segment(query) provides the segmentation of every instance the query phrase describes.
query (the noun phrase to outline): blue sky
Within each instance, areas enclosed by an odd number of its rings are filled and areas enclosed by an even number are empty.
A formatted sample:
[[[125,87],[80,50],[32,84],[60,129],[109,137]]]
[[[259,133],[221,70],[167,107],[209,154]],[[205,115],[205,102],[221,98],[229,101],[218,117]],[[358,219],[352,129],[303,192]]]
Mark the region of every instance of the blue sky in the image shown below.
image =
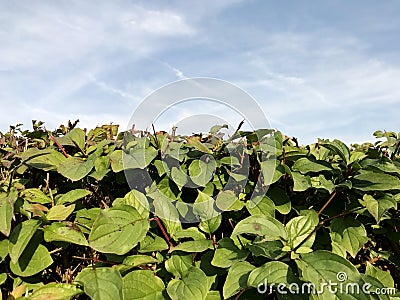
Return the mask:
[[[338,138],[348,142],[373,141],[372,133],[378,129],[399,131],[400,81],[400,1],[207,1],[73,1],[12,1],[0,0],[0,102],[1,106],[0,131],[6,130],[10,124],[23,123],[29,128],[31,118],[45,121],[48,129],[53,129],[62,123],[80,118],[80,126],[91,127],[104,123],[115,122],[125,128],[136,107],[149,93],[170,82],[189,77],[212,77],[232,82],[250,93],[261,106],[272,126],[291,136],[297,136],[302,143],[316,142],[317,138]],[[193,115],[209,113],[218,117],[221,109],[209,104],[199,105],[193,103],[174,109],[156,125],[161,129],[183,121]],[[236,127],[239,118],[225,114],[222,119]],[[197,125],[205,125],[203,118]]]

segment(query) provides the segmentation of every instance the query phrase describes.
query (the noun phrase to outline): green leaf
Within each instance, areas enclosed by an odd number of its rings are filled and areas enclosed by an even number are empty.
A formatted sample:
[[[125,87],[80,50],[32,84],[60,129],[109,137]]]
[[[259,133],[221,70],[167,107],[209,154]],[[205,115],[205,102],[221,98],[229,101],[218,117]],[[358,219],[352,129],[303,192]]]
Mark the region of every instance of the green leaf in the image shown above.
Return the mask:
[[[385,287],[394,287],[394,281],[390,273],[386,271],[384,271],[378,268],[373,266],[371,263],[367,262],[366,265],[367,263],[365,274],[375,278],[381,282]]]
[[[41,223],[39,220],[31,219],[18,224],[17,225],[12,232],[9,239],[9,243],[8,248],[10,257],[12,262],[15,264],[23,252],[38,228],[40,227]]]
[[[196,149],[204,153],[212,154],[212,150],[207,147],[207,146],[203,144],[199,141],[198,137],[191,137],[187,139],[187,143],[190,145],[191,145]]]
[[[125,198],[120,198],[116,199],[113,203],[113,207],[121,204],[129,205],[135,208],[143,218],[149,218],[149,212],[150,210],[148,201],[145,195],[139,191],[137,190],[131,190],[131,191],[127,193],[124,197]]]
[[[303,175],[299,172],[291,172],[294,183],[293,191],[304,191],[311,187],[312,187],[310,177],[307,175]]]
[[[258,196],[246,202],[246,207],[247,209],[251,215],[263,215],[271,217],[275,217],[275,205],[274,203],[269,197],[265,196]],[[283,205],[280,209],[282,210]],[[290,200],[289,203],[290,205]]]
[[[165,266],[166,270],[174,276],[177,277],[181,278],[189,268],[193,266],[193,262],[194,256],[193,254],[185,253],[184,254],[177,252],[173,253],[172,253],[171,257],[167,260],[165,262]]]
[[[383,173],[380,173],[368,171],[362,171],[362,173],[353,177],[352,181],[353,185],[353,188],[363,191],[375,191],[396,190],[400,190],[400,179],[394,176]]]
[[[67,158],[64,162],[60,164],[57,171],[62,175],[72,181],[76,181],[80,180],[86,176],[90,173],[94,166],[94,162],[96,158],[95,153],[85,159],[80,158],[71,156]]]
[[[216,167],[216,163],[212,156],[207,156],[206,161],[208,158],[208,162],[207,162],[200,160],[194,160],[189,166],[189,172],[190,178],[193,182],[194,183],[199,186],[205,186],[208,182],[212,181],[214,172],[215,172]]]
[[[38,150],[37,148],[31,148],[26,151],[22,152],[19,156],[23,161],[26,165],[45,171],[53,171],[57,170],[60,164],[67,160],[66,159],[65,156],[59,152],[55,150],[51,149]]]
[[[337,293],[333,295],[329,291],[327,284],[330,282],[339,284],[344,281],[339,281],[340,278],[345,278],[345,284],[358,284],[360,289],[364,283],[359,273],[354,265],[344,258],[331,252],[323,250],[318,250],[311,253],[303,254],[300,260],[295,260],[301,272],[301,279],[308,282],[315,284],[317,290],[321,292],[323,287],[325,292],[319,295],[319,299],[370,299],[369,296],[363,293],[346,293],[346,288],[340,290],[339,288]]]
[[[365,203],[367,209],[370,213],[375,219],[378,224],[382,219],[382,218],[387,211],[392,208],[397,209],[397,203],[393,198],[389,196],[385,196],[377,200],[373,197],[370,195],[365,194],[367,195],[362,196]]]
[[[261,215],[251,216],[244,219],[239,222],[235,227],[231,235],[231,238],[241,234],[250,234],[254,235],[263,236],[269,240],[276,240],[280,238],[287,239],[287,234],[285,229],[283,225],[277,219],[266,216]]]
[[[10,270],[15,274],[19,276],[26,277],[34,275],[40,272],[45,269],[53,263],[53,261],[49,252],[46,247],[40,244],[38,238],[34,237],[28,244],[27,246],[16,262],[10,262]]]
[[[0,286],[2,286],[5,282],[7,279],[7,274],[5,273],[0,273]]]
[[[170,177],[171,175],[171,179],[176,183],[179,188],[181,188],[186,185],[188,181],[188,177],[186,173],[183,172],[181,168],[176,167],[172,167]]]
[[[223,125],[216,125],[212,126],[210,130],[209,129],[210,134],[215,134],[221,130],[221,129],[226,128],[227,130],[228,126],[229,125],[225,124]]]
[[[316,173],[324,171],[331,171],[332,169],[327,162],[323,161],[316,161],[312,160],[308,157],[305,157],[298,159],[294,164],[292,168],[293,171],[297,171],[303,174],[306,174],[311,172]]]
[[[190,299],[203,300],[206,298],[208,291],[208,282],[207,277],[202,270],[196,267],[191,267],[181,276],[183,277],[179,279],[175,278],[170,281],[167,287],[167,291],[172,300]]]
[[[83,285],[86,296],[87,295],[93,300],[103,300],[107,299],[112,300],[119,299],[123,299],[123,280],[120,274],[116,269],[107,267],[96,268],[92,267],[87,267],[80,272],[75,278],[75,282]]]
[[[247,257],[249,253],[245,250],[241,250],[235,245],[234,241],[230,238],[223,238],[218,241],[218,245],[211,262],[212,265],[217,267],[226,268],[230,267],[234,263],[238,261],[244,261]]]
[[[299,216],[292,219],[287,223],[285,227],[287,232],[289,246],[293,249],[301,243],[304,239],[308,237],[318,224],[318,216],[316,212],[311,209],[307,215]],[[303,247],[312,247],[315,239],[315,234],[313,234],[307,241],[302,244]]]
[[[281,188],[277,187],[273,187],[268,191],[268,195],[270,199],[274,202],[276,210],[282,214],[288,214],[291,210],[291,202],[288,196],[285,191]],[[275,215],[271,216],[274,217],[274,216]]]
[[[100,214],[101,210],[100,208],[92,208],[90,209],[82,209],[77,211],[76,214],[75,223],[80,229],[83,233],[88,234],[89,234],[92,228],[94,222],[98,216]]]
[[[257,288],[259,285],[267,283],[270,284],[283,284],[287,286],[292,283],[299,283],[300,281],[294,274],[291,268],[286,264],[282,262],[278,261],[271,261],[273,262],[268,262],[259,267],[252,270],[248,277],[247,284],[249,286]]]
[[[179,244],[175,247],[171,250],[173,251],[177,251],[190,252],[203,252],[205,251],[212,246],[212,241],[208,240],[196,240],[194,241],[186,241]]]
[[[214,291],[209,291],[207,295],[206,300],[220,300],[222,299],[219,291],[216,291],[212,290]]]
[[[11,229],[11,222],[14,215],[14,202],[11,197],[10,197],[5,194],[1,193],[0,196],[0,232],[6,236],[8,237],[10,235]]]
[[[131,206],[125,205],[120,205],[109,209],[102,210],[95,221],[89,236],[89,243],[91,247],[98,251],[105,253],[112,253],[122,255],[128,252],[140,242],[145,237],[149,227],[149,219],[143,219],[136,209]]]
[[[65,194],[63,194],[58,197],[56,197],[56,204],[64,204],[68,203],[71,204],[78,200],[83,198],[91,194],[91,192],[87,190],[83,189],[75,189],[70,191]]]
[[[353,257],[356,255],[361,248],[368,240],[367,233],[362,223],[350,216],[347,216],[343,218],[337,218],[332,221],[330,226],[331,232],[331,240],[339,244]]]
[[[138,267],[142,265],[157,263],[159,261],[158,260],[151,256],[145,255],[133,255],[125,257],[121,265],[114,266],[117,270],[121,272],[125,272],[133,268]]]
[[[126,300],[161,300],[165,299],[163,295],[163,291],[165,290],[165,286],[162,280],[158,277],[150,270],[138,270],[128,273],[123,279],[123,299]]]
[[[261,238],[256,238],[256,240],[252,243],[247,244],[246,246],[254,256],[262,256],[274,260],[278,259],[284,256],[288,252],[283,252],[282,249],[284,246],[282,242],[283,241],[278,240],[272,241],[266,241]]]
[[[169,247],[165,240],[157,235],[151,236],[147,235],[141,242],[140,240],[140,245],[138,251],[138,252],[143,253],[158,251],[167,250]]]
[[[8,245],[9,243],[7,239],[3,240],[1,240],[0,243],[0,263],[4,261],[4,260],[8,255]]]
[[[84,235],[80,229],[76,226],[70,226],[66,223],[55,222],[48,226],[44,230],[44,238],[46,242],[58,241],[62,241],[79,245],[88,246],[88,243]]]
[[[142,140],[139,140],[137,145],[127,151],[122,151],[122,161],[124,170],[129,169],[143,169],[147,167],[153,160],[158,154],[158,150],[148,145],[149,141],[147,138],[142,138]]]
[[[74,285],[65,283],[57,283],[53,282],[45,285],[34,290],[34,292],[29,296],[28,300],[68,300],[75,296],[79,295],[83,293],[83,291]]]
[[[109,157],[111,163],[111,167],[112,171],[116,173],[121,171],[124,170],[124,165],[122,159],[123,155],[123,151],[121,150],[116,150],[111,153],[110,153],[108,157]]]
[[[334,141],[330,142],[329,140],[323,141],[319,144],[322,146],[332,151],[332,152],[340,157],[346,165],[349,163],[350,159],[350,151],[348,147],[342,142],[336,139]]]
[[[36,188],[30,188],[25,190],[21,193],[21,195],[22,197],[31,203],[47,204],[52,202],[51,199],[51,198],[44,194],[45,193],[41,190]]]
[[[158,190],[146,195],[155,200],[153,202],[155,215],[158,215],[165,225],[167,230],[170,235],[174,235],[178,231],[182,229],[182,227],[179,219],[179,215],[178,211],[175,206],[171,203],[171,199],[170,199]]]
[[[227,299],[238,293],[241,289],[248,287],[247,283],[249,274],[256,268],[248,262],[244,261],[245,262],[237,262],[231,266],[228,272],[223,288],[223,293],[224,299]]]
[[[237,211],[243,208],[243,207],[245,203],[239,199],[236,195],[234,191],[230,190],[223,190],[218,193],[216,200],[216,205],[220,210],[225,211]]]
[[[46,216],[46,219],[49,220],[62,221],[67,219],[69,215],[73,212],[75,208],[75,204],[74,204],[67,206],[61,204],[53,207],[49,210]]]
[[[199,228],[203,231],[210,234],[215,232],[219,227],[221,223],[222,219],[222,215],[220,214],[215,217],[200,222],[199,224]]]
[[[83,150],[85,147],[85,134],[83,130],[79,128],[74,128],[62,137],[57,137],[58,142],[62,145],[75,146],[76,146]]]

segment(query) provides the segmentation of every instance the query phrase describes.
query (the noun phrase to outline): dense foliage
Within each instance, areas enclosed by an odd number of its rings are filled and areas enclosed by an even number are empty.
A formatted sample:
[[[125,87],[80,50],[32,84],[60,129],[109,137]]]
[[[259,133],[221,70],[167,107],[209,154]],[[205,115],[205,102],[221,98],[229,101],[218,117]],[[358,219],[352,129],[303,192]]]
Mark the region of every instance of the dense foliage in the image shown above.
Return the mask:
[[[119,133],[117,125],[105,125],[89,131],[77,128],[71,123],[52,132],[46,130],[41,122],[34,122],[32,131],[24,131],[18,126],[10,127],[10,131],[0,136],[0,281],[3,297],[11,299],[167,299],[328,299],[389,299],[389,295],[373,295],[377,288],[394,288],[400,281],[400,221],[396,203],[400,200],[400,163],[399,152],[400,134],[376,131],[377,143],[347,146],[339,141],[320,140],[315,144],[300,146],[296,139],[287,137],[274,130],[238,131],[225,140],[220,130],[225,126],[214,126],[209,133],[190,136],[177,136],[163,132],[132,131]],[[318,288],[329,281],[362,285],[369,282],[371,294],[338,291],[334,294],[325,289],[323,293],[299,294],[290,293],[297,284],[312,283]],[[184,203],[209,203],[190,210]],[[197,223],[184,223],[192,217],[201,218]],[[261,284],[272,285],[265,295]],[[222,212],[206,219],[210,212]],[[232,188],[225,188],[232,181]]]

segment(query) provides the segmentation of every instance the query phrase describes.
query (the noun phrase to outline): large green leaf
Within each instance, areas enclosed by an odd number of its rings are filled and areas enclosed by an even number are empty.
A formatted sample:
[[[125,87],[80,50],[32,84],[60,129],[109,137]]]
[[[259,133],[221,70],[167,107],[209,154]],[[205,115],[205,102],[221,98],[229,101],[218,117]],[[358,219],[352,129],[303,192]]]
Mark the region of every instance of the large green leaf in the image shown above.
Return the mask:
[[[324,161],[316,161],[312,160],[308,157],[304,157],[297,160],[294,164],[292,168],[293,171],[298,171],[303,174],[306,174],[312,172],[316,173],[319,172],[326,171],[330,171],[332,170],[328,163]]]
[[[86,296],[87,295],[93,300],[108,300],[123,299],[123,280],[120,274],[116,269],[107,267],[96,268],[94,267],[88,267],[82,270],[75,278],[75,282],[83,285]]]
[[[332,241],[341,245],[353,258],[361,248],[368,240],[367,233],[362,223],[350,216],[347,216],[343,218],[337,218],[332,221],[330,226],[331,232],[331,237]]]
[[[165,266],[166,270],[174,276],[177,277],[181,278],[189,268],[193,266],[193,264],[194,254],[176,252],[171,255],[169,259],[165,261]]]
[[[40,226],[41,222],[35,219],[31,219],[20,223],[15,227],[10,236],[9,241],[9,253],[12,263],[16,263],[20,256],[23,252],[31,239],[34,235],[36,231]]]
[[[388,210],[392,208],[397,209],[397,204],[396,200],[392,197],[388,195],[386,195],[382,197],[377,200],[373,197],[370,195],[365,194],[367,195],[362,196],[365,203],[367,209],[370,213],[375,219],[377,223],[379,223],[384,215]]]
[[[341,289],[337,289],[337,293],[335,294],[329,292],[328,284],[333,282],[337,286],[341,283],[350,284],[354,284],[361,289],[364,283],[359,273],[354,265],[344,258],[331,252],[323,250],[319,250],[307,254],[303,254],[300,260],[295,260],[301,272],[301,276],[300,278],[315,285],[317,291],[324,291],[314,296],[318,299],[370,299],[370,297],[363,293],[346,293],[346,288]]]
[[[116,205],[122,204],[129,205],[135,208],[143,218],[148,218],[149,216],[149,210],[150,210],[148,201],[145,195],[139,191],[137,190],[131,190],[131,191],[127,193],[124,197],[125,198],[118,198],[113,202],[113,206],[118,206]]]
[[[63,163],[66,159],[64,155],[57,151],[52,149],[47,149],[39,150],[36,148],[31,148],[26,151],[20,154],[19,156],[23,161],[26,164],[30,166],[38,169],[42,169],[44,171],[50,171],[57,170],[61,163]]]
[[[83,293],[83,291],[76,286],[71,284],[63,283],[59,283],[53,282],[45,285],[34,290],[34,292],[27,298],[30,300],[68,300],[75,296]]]
[[[248,262],[244,261],[242,262],[237,262],[230,267],[223,288],[223,293],[224,299],[227,299],[238,293],[241,290],[248,287],[247,283],[249,274],[256,268]]]
[[[133,268],[138,267],[144,265],[157,263],[159,261],[158,260],[151,256],[146,255],[142,255],[138,254],[140,255],[133,255],[125,257],[121,265],[113,266],[116,268],[121,272],[125,272]]]
[[[207,277],[202,270],[196,267],[189,267],[183,274],[181,278],[172,279],[169,283],[167,287],[167,291],[172,300],[190,299],[203,300],[206,298],[208,291],[208,284]]]
[[[46,242],[58,241],[62,241],[79,245],[88,246],[88,243],[84,235],[80,229],[76,225],[65,223],[55,222],[48,226],[44,230],[44,238]]]
[[[280,238],[287,239],[287,234],[285,229],[283,225],[277,219],[266,216],[260,215],[251,216],[246,218],[238,223],[235,227],[232,233],[231,238],[241,234],[250,234],[254,235],[263,236],[267,239],[272,240],[276,240]]]
[[[275,205],[274,203],[269,197],[265,196],[258,196],[246,202],[246,207],[250,214],[253,215],[265,215],[270,217],[274,217],[275,215]]]
[[[105,253],[112,253],[122,255],[126,253],[134,247],[145,237],[149,227],[149,220],[144,218],[138,213],[136,209],[131,206],[125,205],[119,205],[106,210],[102,210],[95,221],[89,236],[89,243],[91,247],[98,251]]]
[[[208,182],[212,181],[214,172],[215,172],[216,167],[216,163],[214,159],[210,156],[208,158],[207,156],[208,161],[196,160],[195,160],[190,164],[189,168],[189,172],[190,178],[196,185],[201,186],[205,186]]]
[[[82,129],[78,128],[74,128],[62,137],[57,137],[58,142],[62,145],[75,146],[79,147],[78,148],[83,150],[85,147],[85,137],[86,137],[85,133]]]
[[[223,211],[230,211],[232,210],[237,211],[243,208],[243,207],[245,203],[242,201],[236,196],[234,191],[230,190],[224,190],[219,192],[215,201],[218,208]]]
[[[11,197],[7,196],[8,195],[4,193],[0,193],[0,232],[6,236],[9,236],[11,229],[11,222],[14,215],[14,202]]]
[[[140,240],[140,245],[138,251],[138,252],[143,253],[158,251],[167,250],[169,247],[165,240],[162,238],[156,235],[149,233],[151,235],[147,235],[141,242]]]
[[[65,177],[73,181],[77,181],[80,180],[89,174],[93,168],[96,157],[95,154],[91,154],[86,160],[81,158],[71,156],[67,158],[64,162],[60,164],[58,168],[58,172]]]
[[[252,270],[248,277],[247,285],[253,287],[257,287],[262,284],[283,284],[287,286],[292,283],[299,283],[299,279],[294,274],[291,268],[286,264],[282,262],[278,261],[271,261],[273,262],[268,262],[259,267]]]
[[[318,216],[316,212],[311,210],[305,215],[299,216],[292,219],[285,226],[287,231],[289,247],[290,246],[292,250],[296,247],[312,233],[315,228],[318,224]],[[314,234],[303,243],[301,247],[307,247],[311,248],[314,242],[315,234]]]
[[[342,142],[336,139],[335,140],[331,142],[328,140],[320,142],[319,144],[324,147],[330,150],[341,158],[345,164],[348,164],[350,160],[350,151],[348,147]]]
[[[74,204],[67,206],[60,204],[51,208],[48,212],[45,219],[55,221],[53,220],[60,221],[66,220],[69,215],[73,212],[75,208],[75,204]]]
[[[47,204],[52,202],[51,198],[46,195],[43,191],[37,188],[31,188],[24,190],[21,194],[21,195],[23,198],[31,203]]]
[[[383,173],[380,173],[368,171],[362,171],[362,173],[353,177],[352,181],[353,185],[353,188],[363,191],[375,191],[396,190],[400,190],[400,179],[394,176]]]
[[[193,252],[203,252],[205,251],[212,246],[212,241],[203,239],[204,240],[186,241],[181,243],[172,249],[174,251]]]
[[[220,240],[219,239],[217,248],[215,251],[211,264],[217,267],[226,268],[230,267],[234,263],[238,261],[244,261],[248,255],[248,251],[239,249],[235,244],[233,240],[229,238],[224,238]]]
[[[196,149],[200,151],[205,153],[212,154],[212,151],[207,146],[200,142],[198,138],[196,137],[191,137],[187,139],[187,143],[191,145]]]
[[[38,243],[40,241],[39,237],[34,237],[28,244],[16,262],[10,262],[10,270],[15,274],[19,276],[26,277],[34,275],[40,272],[45,269],[53,263],[53,259],[52,259],[50,254],[46,247]]]
[[[268,195],[270,199],[274,202],[276,210],[282,214],[288,214],[291,210],[291,202],[288,196],[285,191],[281,188],[277,187],[272,187],[268,192],[267,196]]]
[[[311,187],[311,180],[309,176],[307,175],[303,175],[299,172],[293,172],[291,173],[294,183],[293,191],[304,191]]]
[[[163,291],[165,290],[165,286],[162,280],[158,277],[150,270],[138,270],[128,273],[123,279],[123,299],[126,300],[160,300],[165,299],[163,295]]]
[[[70,191],[65,194],[63,194],[58,197],[56,197],[56,204],[64,204],[68,203],[71,204],[82,198],[83,198],[91,194],[91,192],[85,189],[75,189]]]

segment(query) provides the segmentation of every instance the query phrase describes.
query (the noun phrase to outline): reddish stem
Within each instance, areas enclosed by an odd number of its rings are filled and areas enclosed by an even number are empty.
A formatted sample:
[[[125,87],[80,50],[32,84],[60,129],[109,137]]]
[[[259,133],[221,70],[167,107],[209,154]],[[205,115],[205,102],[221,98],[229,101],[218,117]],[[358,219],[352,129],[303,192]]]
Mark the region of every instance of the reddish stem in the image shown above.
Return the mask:
[[[57,140],[54,136],[50,134],[50,137],[58,147],[67,159],[70,156],[68,155],[63,147]]]
[[[158,226],[162,232],[170,247],[171,248],[175,247],[174,246],[174,244],[171,239],[165,228],[162,223],[160,219],[156,216],[155,215],[154,220],[157,222]]]

